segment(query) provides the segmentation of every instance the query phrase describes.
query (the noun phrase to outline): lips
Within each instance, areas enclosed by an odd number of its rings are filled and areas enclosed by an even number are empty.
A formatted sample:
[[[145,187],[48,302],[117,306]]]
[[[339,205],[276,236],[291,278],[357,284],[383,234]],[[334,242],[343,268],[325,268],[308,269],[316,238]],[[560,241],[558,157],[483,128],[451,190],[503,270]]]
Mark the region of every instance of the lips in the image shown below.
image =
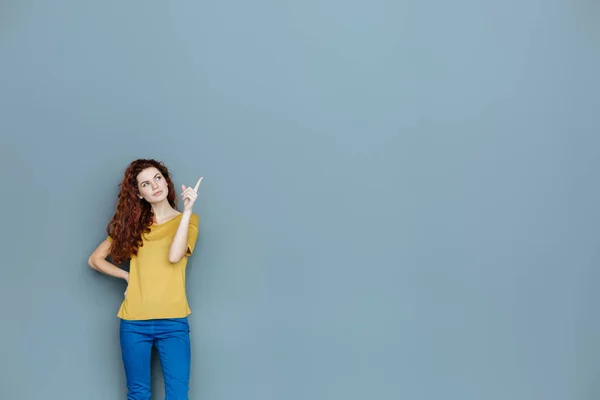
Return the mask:
[[[153,194],[153,196],[157,196],[163,193],[163,191],[161,190],[158,191]]]

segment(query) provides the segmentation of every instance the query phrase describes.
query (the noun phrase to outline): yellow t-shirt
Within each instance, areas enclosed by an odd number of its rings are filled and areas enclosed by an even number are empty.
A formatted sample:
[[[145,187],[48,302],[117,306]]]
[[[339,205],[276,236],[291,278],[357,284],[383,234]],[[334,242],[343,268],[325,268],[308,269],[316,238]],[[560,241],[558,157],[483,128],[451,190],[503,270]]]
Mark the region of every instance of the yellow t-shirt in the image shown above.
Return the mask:
[[[178,263],[171,263],[168,259],[168,255],[172,241],[179,225],[182,215],[179,215],[163,223],[151,226],[151,231],[142,237],[143,245],[139,247],[138,254],[131,257],[127,294],[118,311],[118,317],[127,320],[140,320],[174,318],[183,318],[191,313],[187,300],[186,291],[186,271],[187,259],[193,252],[198,235],[199,217],[195,214],[191,215],[189,223],[186,255]],[[108,236],[109,241],[113,240]]]

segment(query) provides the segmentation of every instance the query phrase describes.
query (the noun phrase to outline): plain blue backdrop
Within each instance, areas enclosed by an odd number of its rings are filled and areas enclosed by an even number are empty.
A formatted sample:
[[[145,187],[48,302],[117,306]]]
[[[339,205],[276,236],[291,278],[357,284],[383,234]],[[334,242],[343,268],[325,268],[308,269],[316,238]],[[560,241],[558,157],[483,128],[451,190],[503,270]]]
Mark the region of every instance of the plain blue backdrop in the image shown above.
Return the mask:
[[[2,234],[0,398],[20,400],[100,400],[125,398],[125,383],[119,349],[117,312],[125,284],[87,268],[87,257],[104,237],[124,168],[134,158],[153,157],[168,163],[178,188],[205,176],[195,211],[202,217],[198,248],[190,261],[188,286],[193,353],[191,398],[209,400],[341,400],[388,399],[433,400],[591,400],[600,397],[600,326],[597,312],[600,251],[598,171],[600,167],[600,6],[592,0],[417,1],[413,0],[99,1],[2,0],[0,6],[0,150]],[[160,364],[153,360],[155,399],[163,398]]]

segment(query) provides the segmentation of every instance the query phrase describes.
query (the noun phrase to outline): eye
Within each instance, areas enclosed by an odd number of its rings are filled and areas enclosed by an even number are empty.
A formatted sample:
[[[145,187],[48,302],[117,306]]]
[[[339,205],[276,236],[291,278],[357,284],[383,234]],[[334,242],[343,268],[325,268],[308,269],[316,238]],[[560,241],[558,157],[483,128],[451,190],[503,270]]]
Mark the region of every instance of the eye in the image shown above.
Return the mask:
[[[157,176],[156,179],[159,180],[163,178],[161,176]]]

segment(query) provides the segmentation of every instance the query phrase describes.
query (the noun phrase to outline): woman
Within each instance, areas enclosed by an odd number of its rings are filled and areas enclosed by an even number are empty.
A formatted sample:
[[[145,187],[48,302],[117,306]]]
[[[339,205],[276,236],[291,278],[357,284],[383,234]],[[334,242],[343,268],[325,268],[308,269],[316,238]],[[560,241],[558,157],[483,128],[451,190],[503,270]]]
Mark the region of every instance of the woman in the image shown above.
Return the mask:
[[[125,297],[117,314],[120,319],[120,339],[129,400],[149,400],[151,396],[151,350],[154,344],[158,351],[165,381],[166,400],[188,400],[190,369],[190,348],[188,316],[191,312],[187,302],[185,286],[187,257],[193,253],[198,234],[199,217],[192,210],[202,178],[200,178],[194,188],[182,186],[183,213],[178,211],[175,190],[169,171],[163,163],[153,160],[140,159],[132,162],[125,171],[120,187],[116,212],[107,227],[108,236],[89,257],[89,267],[111,276],[123,279],[127,282]],[[117,266],[130,259],[130,272],[125,271]]]

